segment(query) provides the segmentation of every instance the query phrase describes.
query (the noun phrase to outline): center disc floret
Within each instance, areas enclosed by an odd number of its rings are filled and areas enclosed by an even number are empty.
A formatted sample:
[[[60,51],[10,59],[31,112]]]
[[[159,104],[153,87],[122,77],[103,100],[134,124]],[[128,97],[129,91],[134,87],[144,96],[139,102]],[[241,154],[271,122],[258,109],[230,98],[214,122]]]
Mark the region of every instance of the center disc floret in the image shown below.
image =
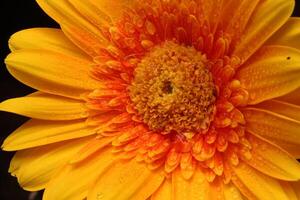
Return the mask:
[[[136,68],[134,74],[134,79],[129,89],[132,102],[138,113],[151,130],[169,133],[175,130],[177,133],[198,132],[207,128],[210,122],[214,108],[214,103],[216,99],[215,94],[215,88],[206,57],[192,47],[188,47],[169,41],[152,49],[141,61]]]

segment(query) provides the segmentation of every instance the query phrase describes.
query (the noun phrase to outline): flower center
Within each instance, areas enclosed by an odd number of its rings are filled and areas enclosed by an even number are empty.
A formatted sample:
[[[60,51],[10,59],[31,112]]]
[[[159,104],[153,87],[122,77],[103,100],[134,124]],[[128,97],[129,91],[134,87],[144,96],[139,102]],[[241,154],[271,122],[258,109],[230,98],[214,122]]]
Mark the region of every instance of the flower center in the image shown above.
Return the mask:
[[[215,86],[213,82],[212,76],[209,70],[209,63],[204,55],[201,54],[192,47],[183,46],[171,41],[167,41],[163,45],[153,48],[151,52],[143,58],[136,68],[134,74],[134,78],[129,89],[130,93],[130,97],[136,109],[143,120],[151,130],[167,133],[174,131],[178,133],[197,132],[207,129],[212,118],[216,96]]]

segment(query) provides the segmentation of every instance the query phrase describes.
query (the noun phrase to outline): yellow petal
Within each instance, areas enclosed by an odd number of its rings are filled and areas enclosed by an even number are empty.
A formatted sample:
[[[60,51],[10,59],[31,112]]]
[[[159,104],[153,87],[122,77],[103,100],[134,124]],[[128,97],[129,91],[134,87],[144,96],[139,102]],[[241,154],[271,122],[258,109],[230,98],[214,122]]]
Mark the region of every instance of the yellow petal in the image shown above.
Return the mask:
[[[77,164],[72,165],[72,164],[67,165],[56,174],[51,180],[47,186],[44,193],[43,200],[53,200],[57,199],[61,200],[80,199],[85,199],[89,190],[90,190],[94,183],[101,174],[105,174],[116,162],[117,156],[111,152],[111,149],[105,148],[100,152],[96,155],[88,159],[84,162]],[[122,189],[128,188],[127,186]]]
[[[184,179],[179,169],[178,169],[172,173],[172,200],[210,200],[214,199],[213,197],[217,194],[212,194],[212,190],[210,185],[207,181],[204,174],[199,170],[201,169],[196,169],[194,174],[192,178],[188,180]]]
[[[122,16],[125,6],[129,7],[128,6],[133,3],[133,1],[123,0],[117,0],[113,1],[105,0],[88,0],[84,1],[78,0],[69,0],[70,4],[88,20],[93,24],[100,26],[99,22],[106,23],[112,23],[112,21],[114,21],[118,19]]]
[[[235,186],[231,183],[227,183],[229,184],[224,184],[224,200],[244,200],[243,196],[242,195],[236,186]]]
[[[260,108],[266,110],[270,110],[270,111],[287,117],[300,121],[300,106],[288,103],[282,101],[274,100],[268,100],[254,106],[257,108]]]
[[[241,69],[237,74],[237,78],[240,80],[243,86],[249,92],[250,96],[248,104],[256,104],[266,100],[281,96],[286,94],[296,89],[300,86],[300,52],[296,49],[287,47],[279,46],[266,46],[262,48],[252,57],[249,60]]]
[[[86,118],[88,115],[88,111],[83,102],[71,99],[53,95],[44,93],[35,93],[29,96],[11,99],[9,99],[1,103],[0,104],[0,110],[3,111],[10,112],[26,116],[32,118],[47,120],[68,120]]]
[[[14,51],[22,49],[41,49],[53,51],[59,53],[66,55],[72,55],[70,56],[80,57],[84,59],[91,59],[69,40],[60,29],[48,28],[31,28],[33,29],[28,29],[20,31],[12,35],[9,41],[10,50]]]
[[[117,20],[121,15],[123,11],[123,5],[128,6],[130,3],[130,1],[120,0],[111,1],[105,0],[88,0],[84,1],[74,0],[62,0],[58,1],[54,0],[37,0],[38,3],[45,12],[59,23],[63,27],[63,31],[66,31],[67,35],[72,41],[89,54],[93,56],[97,56],[97,50],[98,46],[102,46],[108,42],[102,35],[101,28],[104,25],[112,24],[112,20]]]
[[[172,200],[172,185],[171,180],[167,179],[164,182],[153,195],[152,194],[151,200]]]
[[[300,28],[299,30],[300,24],[300,18],[298,17],[292,17],[267,41],[268,46],[269,45],[279,45],[293,47],[299,49],[300,49]]]
[[[293,11],[294,5],[295,4],[294,0],[274,0],[270,1],[260,1],[260,2],[253,13],[249,22],[245,30],[243,35],[239,39],[239,41],[235,47],[234,52],[233,50],[233,55],[239,57],[243,62],[247,60],[266,40],[286,22]]]
[[[86,32],[85,30],[80,28],[80,27],[63,24],[62,23],[61,27],[66,36],[75,44],[85,52],[92,57],[100,56],[98,52],[102,50],[104,48],[106,48],[106,43],[107,43],[104,38],[99,38],[99,36],[96,36],[90,32]]]
[[[13,158],[11,162],[9,171],[12,175],[17,177],[19,183],[25,190],[34,191],[40,190],[44,188],[51,178],[60,167],[67,163],[70,158],[80,150],[92,137],[86,137],[78,139],[62,142],[34,148],[18,151]]]
[[[298,158],[300,157],[300,122],[269,111],[256,108],[248,108],[243,110],[244,115],[246,120],[246,130],[252,133],[259,135],[268,140],[276,144],[281,147],[295,157]]]
[[[114,137],[103,137],[99,138],[99,136],[98,136],[87,143],[74,157],[70,159],[69,163],[71,164],[75,164],[83,161],[89,158],[102,149],[107,146],[113,141]]]
[[[257,171],[243,162],[241,162],[238,166],[233,168],[235,175],[232,179],[232,181],[240,191],[244,195],[249,199],[270,200],[289,200],[283,189],[277,180],[276,180]]]
[[[84,1],[74,0],[62,0],[58,1],[54,0],[37,0],[38,3],[45,12],[59,23],[66,23],[71,24],[85,28],[90,32],[96,31],[98,23],[111,23],[111,20],[116,20],[122,15],[124,10],[124,6],[130,5],[134,1],[120,0],[111,1],[107,0],[88,0]]]
[[[81,120],[63,121],[51,121],[37,120],[33,119],[28,121],[16,130],[10,135],[6,138],[2,146],[3,150],[12,151],[29,148],[57,142],[72,139],[79,138],[94,134],[93,127],[86,127],[85,121]]]
[[[281,186],[285,192],[288,197],[289,200],[300,200],[297,197],[296,193],[293,188],[291,184],[293,182],[280,181]]]
[[[246,163],[256,169],[272,177],[283,180],[290,181],[300,180],[300,163],[294,158],[286,152],[279,147],[272,144],[255,135],[249,134],[248,139],[252,146],[252,152],[251,150],[252,158],[249,160],[245,160]]]
[[[5,61],[10,72],[13,76],[22,82],[38,90],[49,93],[68,97],[77,98],[83,93],[94,89],[98,87],[99,82],[93,79],[89,76],[89,72],[92,63],[90,61],[71,56],[44,50],[20,50],[12,53],[7,57]]]
[[[93,4],[95,5],[101,10],[111,17],[114,21],[121,17],[124,11],[124,8],[127,8],[135,3],[135,1],[129,0],[116,0],[112,2],[113,1],[107,0],[89,0],[90,2],[94,2]]]
[[[37,2],[44,11],[55,20],[59,23],[63,23],[72,24],[77,26],[83,28],[89,32],[93,33],[93,34],[101,36],[101,32],[100,31],[96,26],[97,25],[92,24],[85,18],[70,4],[68,0],[62,0],[58,1],[56,0],[37,0]]]
[[[90,191],[88,195],[88,199],[114,200],[123,200],[127,199],[134,200],[143,200],[149,198],[160,186],[164,180],[164,176],[160,170],[155,171],[148,169],[145,163],[139,163],[135,160],[131,160],[130,162],[119,162],[115,165],[109,168],[104,174],[100,175],[94,186]]]
[[[287,102],[292,104],[299,105],[300,105],[300,88],[297,89],[285,95],[278,98],[277,98],[278,100]]]

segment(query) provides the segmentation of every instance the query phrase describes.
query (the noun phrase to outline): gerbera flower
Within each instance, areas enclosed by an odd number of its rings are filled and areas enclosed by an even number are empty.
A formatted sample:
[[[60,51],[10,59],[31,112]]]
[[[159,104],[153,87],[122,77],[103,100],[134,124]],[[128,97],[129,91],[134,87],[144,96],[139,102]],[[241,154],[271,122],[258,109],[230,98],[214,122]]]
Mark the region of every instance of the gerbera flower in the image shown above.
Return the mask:
[[[18,151],[11,162],[10,173],[18,178],[20,184],[25,190],[33,191],[45,189],[44,200],[69,199],[126,200],[130,199],[143,200],[183,200],[240,199],[279,200],[300,199],[299,190],[300,166],[296,159],[300,157],[300,19],[290,18],[294,5],[294,0],[147,0],[141,1],[109,0],[37,0],[42,9],[61,25],[61,29],[38,28],[21,31],[12,36],[9,42],[12,52],[6,59],[7,68],[14,77],[39,91],[25,97],[7,100],[0,104],[0,110],[21,114],[32,118],[13,133],[5,140],[2,148],[7,151]]]

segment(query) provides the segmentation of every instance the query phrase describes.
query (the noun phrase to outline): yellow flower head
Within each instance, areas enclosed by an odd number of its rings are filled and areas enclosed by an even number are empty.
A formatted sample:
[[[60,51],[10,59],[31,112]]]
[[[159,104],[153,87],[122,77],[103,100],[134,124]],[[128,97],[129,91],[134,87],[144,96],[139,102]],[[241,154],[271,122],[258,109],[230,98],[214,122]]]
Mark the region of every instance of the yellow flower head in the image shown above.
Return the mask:
[[[16,177],[23,188],[32,191],[45,189],[44,200],[69,200],[76,199],[99,200],[243,200],[300,200],[300,165],[296,159],[300,157],[300,18],[290,18],[294,5],[294,0],[78,0],[37,0],[42,9],[61,25],[61,29],[38,28],[25,30],[14,34],[9,42],[12,53],[6,59],[7,68],[14,77],[39,91],[27,96],[5,101],[0,104],[0,110],[16,113],[32,118],[8,137],[2,147],[5,151],[18,151],[12,160],[9,172]]]

